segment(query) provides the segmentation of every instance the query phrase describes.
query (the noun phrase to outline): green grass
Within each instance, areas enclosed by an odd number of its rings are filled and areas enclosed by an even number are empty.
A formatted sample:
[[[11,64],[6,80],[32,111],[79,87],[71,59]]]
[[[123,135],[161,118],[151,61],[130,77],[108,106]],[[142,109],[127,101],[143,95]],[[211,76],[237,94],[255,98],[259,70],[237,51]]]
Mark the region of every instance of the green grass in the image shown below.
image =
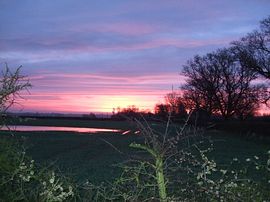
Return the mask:
[[[53,164],[53,166],[58,168],[67,175],[73,175],[71,176],[78,180],[87,179],[97,183],[105,180],[110,180],[119,174],[120,170],[113,165],[119,163],[128,158],[132,151],[128,148],[128,144],[139,139],[135,136],[123,136],[119,134],[92,134],[94,135],[59,132],[18,132],[13,135],[18,139],[22,139],[27,148],[26,150],[26,154],[32,157],[38,164]],[[122,154],[115,149],[110,145],[113,145],[120,151],[124,153]],[[10,135],[7,133],[1,132],[1,134]]]
[[[223,132],[219,131],[215,131],[213,132],[208,132],[207,134],[212,137],[210,138],[215,142],[213,143],[214,147],[214,151],[213,151],[211,156],[215,159],[217,163],[222,164],[229,163],[232,159],[232,158],[236,157],[240,160],[245,161],[246,158],[249,158],[254,156],[255,155],[260,157],[265,156],[268,150],[270,150],[270,143],[269,139],[259,140],[261,139],[255,138],[250,138],[242,136],[240,136],[236,133]]]
[[[6,136],[15,139],[19,139],[27,148],[26,153],[34,159],[38,164],[53,164],[54,167],[58,167],[65,175],[71,175],[75,180],[83,181],[88,180],[95,183],[99,183],[106,180],[110,181],[119,175],[121,171],[114,165],[129,159],[131,155],[137,155],[136,151],[130,148],[129,145],[132,142],[142,142],[142,137],[135,135],[123,135],[116,133],[83,134],[70,132],[16,132],[13,136],[8,132],[0,132],[1,137]],[[218,162],[224,164],[228,163],[234,157],[245,160],[245,158],[256,155],[261,156],[267,152],[270,148],[269,142],[256,140],[257,141],[247,139],[224,132],[212,131],[205,134],[210,135],[214,141],[214,152],[210,155]],[[31,125],[43,125],[83,127],[100,127],[109,128],[126,129],[131,126],[128,122],[114,121],[96,121],[74,120],[46,120],[30,120],[20,123]]]
[[[237,120],[232,120],[234,121],[221,122],[217,122],[214,127],[219,130],[223,130],[223,131],[236,133],[243,136],[249,135],[250,136],[255,135],[265,137],[270,137],[270,121],[268,120],[247,120],[243,121]]]

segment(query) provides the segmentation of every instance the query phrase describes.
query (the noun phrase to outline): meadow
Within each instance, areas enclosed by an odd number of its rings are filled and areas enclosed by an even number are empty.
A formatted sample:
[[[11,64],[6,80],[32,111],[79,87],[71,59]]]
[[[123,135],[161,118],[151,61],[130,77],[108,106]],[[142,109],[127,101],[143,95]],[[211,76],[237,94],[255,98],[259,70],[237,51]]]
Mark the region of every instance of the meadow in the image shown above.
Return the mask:
[[[116,129],[120,132],[105,132],[89,133],[61,131],[0,131],[0,140],[15,140],[19,145],[41,170],[55,170],[62,179],[69,179],[65,189],[71,185],[76,192],[71,201],[144,201],[154,200],[167,201],[169,197],[158,194],[157,188],[151,188],[148,182],[158,185],[150,178],[156,157],[151,156],[151,148],[156,152],[163,152],[153,143],[143,152],[141,145],[147,145],[145,136],[137,132],[142,129],[133,121],[121,121],[107,119],[99,120],[89,120],[65,118],[26,118],[22,119],[10,119],[5,123],[16,125],[44,126],[87,127],[95,128]],[[236,132],[234,126],[232,132],[228,131],[228,123],[225,131],[214,127],[204,130],[193,129],[188,125],[190,129],[190,138],[181,140],[181,145],[191,145],[192,149],[180,149],[176,154],[182,159],[174,166],[169,166],[170,162],[175,162],[164,158],[164,171],[166,178],[174,181],[166,185],[169,194],[176,201],[185,199],[199,201],[203,199],[219,200],[225,197],[252,199],[259,201],[268,197],[269,191],[264,183],[269,183],[262,172],[256,171],[257,167],[267,171],[270,161],[267,153],[270,149],[270,142],[267,136],[268,130],[263,134],[256,135],[252,132],[245,134]],[[166,123],[150,121],[144,124],[148,132],[154,130],[156,134],[164,135],[166,130],[168,135],[173,137],[182,128],[184,124],[171,124],[167,128]],[[49,182],[52,182],[52,188],[38,188],[36,192],[30,192],[30,200],[40,200],[40,189],[44,189],[48,198],[53,197],[52,201],[58,201],[57,197],[62,196],[57,187],[55,191],[53,182],[60,184],[54,186],[63,186],[61,181],[54,181],[54,175],[45,173],[45,177],[42,178],[41,183],[50,176]],[[33,183],[28,185],[18,186],[23,200],[27,197],[27,186],[31,189]],[[252,183],[246,185],[242,182],[250,183],[249,178],[238,179],[244,173],[256,180],[259,185]],[[15,171],[12,173],[23,172],[31,179],[31,169],[23,164],[21,168],[30,170]],[[191,188],[191,192],[187,194],[186,189],[190,182],[194,183],[195,187]],[[240,197],[238,188],[229,186],[237,186],[236,182],[241,183],[244,189],[240,191]],[[228,176],[223,174],[215,174],[215,172],[223,172],[229,170],[233,167]],[[68,191],[64,191],[64,197],[60,201],[64,201],[69,198]],[[130,147],[131,143],[141,144],[135,148]],[[232,165],[233,159],[237,159],[237,165]],[[186,168],[193,170],[192,177]],[[259,190],[261,190],[260,196],[254,195]],[[145,181],[142,185],[137,184],[140,180]],[[260,182],[263,176],[267,182]],[[197,158],[191,153],[197,153]],[[192,180],[185,183],[185,179]],[[5,159],[5,154],[0,159]],[[223,184],[223,179],[228,181]],[[224,191],[222,196],[219,191]],[[27,182],[27,178],[21,178]],[[15,197],[11,194],[10,199]],[[266,161],[268,166],[264,165]]]
[[[25,119],[21,120],[17,119],[8,123],[20,125],[59,126],[82,127],[108,128],[113,129],[120,129],[121,132],[115,133],[95,133],[91,134],[87,133],[48,131],[24,132],[0,131],[1,137],[6,137],[12,139],[16,139],[26,149],[26,154],[32,157],[38,164],[45,165],[49,165],[60,170],[65,175],[70,176],[77,181],[84,181],[88,180],[95,183],[109,181],[120,175],[121,171],[117,165],[137,155],[141,155],[141,152],[130,148],[129,144],[133,142],[139,143],[143,143],[143,137],[138,134],[134,134],[136,127],[133,122],[126,121],[100,120],[56,119]],[[227,164],[235,157],[244,161],[247,158],[255,155],[261,157],[265,155],[270,148],[269,139],[265,138],[262,140],[258,137],[250,137],[250,134],[240,136],[235,132],[231,132],[211,129],[203,132],[203,136],[211,138],[213,142],[213,151],[210,156],[218,163]],[[165,124],[153,122],[149,125],[163,133],[165,129]],[[171,133],[175,132],[175,127],[181,127],[176,124],[171,129]],[[122,131],[131,130],[129,134],[123,135]]]

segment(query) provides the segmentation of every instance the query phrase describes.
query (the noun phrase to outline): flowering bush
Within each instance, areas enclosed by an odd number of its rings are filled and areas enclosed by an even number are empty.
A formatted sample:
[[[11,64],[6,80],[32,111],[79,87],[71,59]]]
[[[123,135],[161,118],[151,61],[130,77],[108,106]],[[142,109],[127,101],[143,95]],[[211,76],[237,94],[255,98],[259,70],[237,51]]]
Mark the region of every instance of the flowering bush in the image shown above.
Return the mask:
[[[44,201],[49,202],[53,201],[58,202],[65,201],[72,198],[74,194],[74,190],[73,186],[61,177],[56,175],[54,171],[51,171],[47,169],[36,167],[34,160],[32,160],[26,156],[24,151],[20,150],[18,146],[12,142],[4,139],[0,139],[0,146],[1,150],[0,155],[0,201]]]

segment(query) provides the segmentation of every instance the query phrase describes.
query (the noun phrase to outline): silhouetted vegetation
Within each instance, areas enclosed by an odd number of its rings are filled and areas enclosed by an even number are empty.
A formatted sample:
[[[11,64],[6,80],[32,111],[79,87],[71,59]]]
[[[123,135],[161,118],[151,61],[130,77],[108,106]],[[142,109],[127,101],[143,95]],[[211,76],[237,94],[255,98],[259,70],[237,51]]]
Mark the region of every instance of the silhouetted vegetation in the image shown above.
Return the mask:
[[[270,79],[270,15],[269,17],[261,21],[260,25],[260,29],[248,34],[240,40],[232,43],[237,50],[239,54],[239,58],[243,66],[249,69],[265,78]]]
[[[190,110],[195,109],[203,109],[210,115],[215,113],[219,113],[226,119],[236,116],[242,119],[250,115],[253,115],[255,111],[259,108],[259,102],[265,87],[261,85],[252,85],[251,83],[256,77],[254,73],[244,68],[239,61],[237,56],[234,52],[234,50],[230,48],[231,49],[222,49],[212,53],[210,53],[205,56],[195,56],[194,59],[188,61],[183,70],[184,75],[188,77],[187,82],[183,87],[185,99],[189,105]]]
[[[1,72],[0,83],[0,116],[2,116],[15,102],[16,97],[20,97],[19,92],[23,90],[26,90],[32,86],[29,82],[27,77],[23,76],[20,72],[21,66],[14,71],[10,70],[10,69],[6,63],[4,68],[3,68]]]
[[[197,55],[192,59],[188,60],[182,72],[187,78],[186,84],[182,86],[183,94],[183,102],[186,108],[189,110],[203,111],[210,116],[216,114],[222,115],[223,118],[227,120],[233,118],[245,119],[254,115],[259,108],[261,103],[267,103],[269,100],[269,91],[267,88],[266,84],[259,84],[255,85],[254,82],[258,77],[260,75],[268,79],[270,78],[270,45],[269,41],[270,37],[270,17],[261,22],[261,28],[259,31],[255,31],[249,34],[238,42],[234,42],[232,47],[220,49],[202,56]]]
[[[162,103],[156,104],[154,111],[157,118],[164,120],[168,120],[169,115],[172,120],[177,122],[185,120],[187,116],[187,112],[184,104],[181,95],[176,93],[177,92],[174,92],[166,94],[164,99],[165,103]]]
[[[132,105],[125,108],[121,108],[119,107],[115,109],[114,107],[113,112],[111,118],[115,120],[137,119],[139,120],[143,118],[146,119],[150,119],[154,118],[154,114],[149,111],[145,110],[141,110],[134,105]]]
[[[270,76],[270,16],[260,22],[260,29],[248,34],[240,40],[232,43],[237,51],[242,65],[246,68],[252,71],[261,77],[267,80],[266,82],[269,82]],[[270,94],[269,90],[264,93],[264,101],[269,107]]]

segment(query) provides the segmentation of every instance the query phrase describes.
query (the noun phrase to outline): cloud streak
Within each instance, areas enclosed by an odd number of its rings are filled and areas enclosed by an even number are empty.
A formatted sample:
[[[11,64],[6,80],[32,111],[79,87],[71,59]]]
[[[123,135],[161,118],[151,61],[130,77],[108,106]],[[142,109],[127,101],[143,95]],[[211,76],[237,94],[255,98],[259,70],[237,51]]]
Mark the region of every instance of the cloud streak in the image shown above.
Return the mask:
[[[182,82],[180,76],[176,74],[156,74],[148,76],[140,75],[128,77],[127,75],[91,74],[62,74],[48,73],[49,72],[29,77],[34,87],[29,94],[25,92],[22,96],[23,96],[25,100],[21,100],[22,105],[17,106],[16,110],[34,111],[38,109],[43,112],[80,112],[85,113],[90,111],[99,112],[111,112],[113,108],[122,107],[126,107],[130,105],[135,105],[141,109],[147,109],[152,110],[155,104],[162,101],[165,94],[169,92],[171,85],[178,86],[186,79],[182,76]],[[178,81],[175,83],[171,82],[173,81]]]

